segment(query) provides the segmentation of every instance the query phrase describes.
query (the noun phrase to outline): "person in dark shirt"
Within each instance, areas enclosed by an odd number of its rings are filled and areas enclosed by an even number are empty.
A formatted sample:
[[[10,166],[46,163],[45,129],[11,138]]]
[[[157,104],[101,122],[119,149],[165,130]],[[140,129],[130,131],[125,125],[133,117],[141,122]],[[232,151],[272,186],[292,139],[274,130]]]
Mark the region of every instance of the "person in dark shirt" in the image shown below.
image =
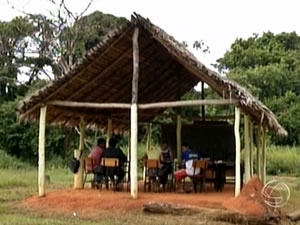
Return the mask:
[[[103,153],[102,158],[116,158],[119,160],[119,164],[118,168],[114,168],[114,169],[109,171],[108,173],[111,179],[114,180],[114,176],[118,176],[117,177],[116,185],[117,189],[120,183],[123,179],[125,175],[124,167],[124,163],[127,162],[127,157],[119,147],[117,147],[117,141],[115,138],[111,138],[109,141],[109,146]],[[105,170],[109,169],[110,168],[105,168]]]
[[[172,174],[173,172],[173,166],[172,168],[173,161],[173,157],[172,152],[166,141],[163,141],[161,144],[160,164],[159,174],[160,188],[160,189],[165,190],[165,188],[168,178],[168,174]]]

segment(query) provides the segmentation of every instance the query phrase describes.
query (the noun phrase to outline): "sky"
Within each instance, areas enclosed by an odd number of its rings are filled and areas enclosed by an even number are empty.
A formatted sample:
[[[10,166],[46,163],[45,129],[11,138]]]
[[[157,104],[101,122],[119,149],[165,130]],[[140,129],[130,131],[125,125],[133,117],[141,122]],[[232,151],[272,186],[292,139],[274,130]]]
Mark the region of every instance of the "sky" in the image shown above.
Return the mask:
[[[124,17],[130,19],[131,13],[136,12],[149,19],[153,23],[161,28],[181,42],[184,41],[188,43],[190,49],[198,59],[208,67],[224,55],[236,38],[247,38],[253,35],[254,33],[261,34],[268,31],[275,33],[296,31],[300,35],[300,0],[196,0],[95,0],[86,14],[98,10],[102,12]],[[20,11],[32,13],[42,13],[48,15],[49,10],[55,9],[51,3],[47,0],[0,0],[0,21],[8,21],[17,15],[21,15]],[[65,0],[66,4],[72,12],[80,14],[87,5],[88,0]],[[210,49],[210,53],[204,54],[196,50],[191,47],[195,40],[202,40]],[[16,9],[12,9],[11,5],[14,5]],[[10,5],[6,4],[9,1]]]

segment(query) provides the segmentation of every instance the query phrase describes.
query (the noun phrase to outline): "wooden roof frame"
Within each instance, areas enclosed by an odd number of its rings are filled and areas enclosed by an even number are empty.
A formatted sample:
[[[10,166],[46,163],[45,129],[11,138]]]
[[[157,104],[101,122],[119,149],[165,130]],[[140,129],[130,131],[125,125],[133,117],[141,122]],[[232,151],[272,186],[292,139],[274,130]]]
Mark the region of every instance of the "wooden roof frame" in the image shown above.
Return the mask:
[[[134,13],[130,21],[108,34],[105,40],[86,53],[82,60],[75,64],[69,72],[20,102],[17,112],[19,120],[37,120],[40,113],[39,109],[41,105],[48,105],[46,124],[62,124],[66,126],[78,126],[81,115],[85,115],[86,126],[106,127],[108,118],[118,121],[117,116],[109,116],[120,114],[125,115],[122,123],[129,125],[130,118],[129,111],[131,99],[132,77],[132,38],[134,27],[139,27],[139,62],[140,66],[139,89],[139,104],[178,101],[182,95],[191,89],[200,81],[204,82],[217,92],[225,100],[237,105],[243,113],[249,116],[251,120],[266,127],[275,134],[282,135],[287,135],[286,131],[278,122],[271,110],[264,105],[236,82],[230,80],[207,68],[188,51],[185,46],[177,41],[160,28],[141,16]],[[150,107],[139,105],[139,121],[148,122],[165,109],[161,107]],[[92,107],[92,104],[110,104],[105,107]],[[86,107],[72,107],[77,104],[86,104]]]

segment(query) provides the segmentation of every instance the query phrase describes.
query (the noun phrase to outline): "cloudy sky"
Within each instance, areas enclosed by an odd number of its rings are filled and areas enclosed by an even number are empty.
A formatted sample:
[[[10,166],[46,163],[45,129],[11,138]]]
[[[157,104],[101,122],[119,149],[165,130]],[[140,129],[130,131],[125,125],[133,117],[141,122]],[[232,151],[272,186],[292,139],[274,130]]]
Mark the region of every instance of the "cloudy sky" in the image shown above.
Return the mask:
[[[191,46],[195,40],[203,40],[210,49],[210,54],[204,55],[191,48],[190,49],[200,61],[208,65],[215,62],[218,58],[222,57],[237,37],[248,38],[254,33],[262,34],[264,32],[270,31],[275,33],[296,31],[300,35],[300,0],[198,0],[95,0],[87,13],[97,10],[117,16],[122,16],[129,19],[132,12],[136,12],[147,18],[173,36],[179,41],[185,41]],[[47,14],[49,10],[54,10],[53,5],[49,4],[49,0],[0,0],[0,20],[10,20],[15,16],[20,15],[21,10],[32,13],[42,13]],[[74,12],[80,13],[86,6],[88,0],[65,0],[67,6]],[[7,3],[8,1],[18,9],[13,9]]]

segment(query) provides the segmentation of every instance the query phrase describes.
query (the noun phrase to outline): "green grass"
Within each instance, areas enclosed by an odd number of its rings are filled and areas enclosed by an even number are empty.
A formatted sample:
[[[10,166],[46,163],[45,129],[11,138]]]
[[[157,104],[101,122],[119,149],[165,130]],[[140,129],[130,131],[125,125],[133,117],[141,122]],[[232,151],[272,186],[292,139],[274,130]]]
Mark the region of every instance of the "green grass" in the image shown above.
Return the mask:
[[[33,169],[20,170],[14,169],[6,169],[0,170],[0,175],[1,179],[0,184],[0,225],[10,224],[19,225],[44,225],[48,224],[55,225],[72,224],[77,225],[116,225],[120,224],[124,225],[129,224],[137,225],[138,224],[155,224],[159,225],[178,224],[193,224],[191,215],[187,221],[187,217],[170,215],[145,215],[139,212],[134,212],[124,215],[113,215],[101,216],[88,219],[85,219],[71,215],[46,214],[42,212],[35,212],[18,206],[18,201],[37,194],[37,171],[34,167]],[[48,169],[46,173],[50,176],[50,181],[47,185],[47,188],[52,190],[57,189],[70,188],[73,182],[73,176],[68,169],[57,168],[55,169]],[[269,177],[269,179],[276,179],[287,183],[291,190],[291,198],[288,203],[284,208],[284,211],[292,211],[299,208],[300,196],[300,180],[294,177],[280,177]],[[194,220],[200,220],[195,216]],[[195,224],[206,224],[204,222]],[[220,223],[214,223],[219,225]]]
[[[230,224],[228,223],[219,223],[204,220],[197,215],[193,216],[156,215],[147,215],[143,214],[139,211],[120,215],[111,212],[106,215],[100,214],[92,218],[86,219],[80,218],[79,216],[54,214],[30,210],[20,206],[18,202],[32,195],[37,195],[38,190],[37,185],[37,168],[16,161],[12,165],[13,169],[8,169],[8,166],[4,166],[0,167],[0,225],[12,224],[17,225],[47,225],[45,224],[58,225],[70,224],[79,225],[125,225],[129,224],[136,225],[141,224],[145,225],[152,224],[156,225],[183,224],[187,225],[192,224]],[[46,173],[50,178],[46,186],[48,190],[55,190],[64,189],[72,187],[73,181],[73,175],[68,168],[62,168],[58,166],[49,166],[49,163],[46,169]],[[275,176],[269,178],[283,181],[290,187],[291,193],[291,197],[288,203],[283,209],[286,213],[299,209],[300,195],[300,179],[296,177]],[[0,165],[8,165],[2,158]],[[6,154],[8,162],[13,162]]]
[[[273,179],[284,182],[286,184],[287,184],[290,190],[290,198],[288,202],[282,209],[283,211],[287,212],[291,212],[297,210],[299,210],[300,194],[300,179],[295,177],[277,176],[273,176],[275,177],[269,177],[269,179]]]

